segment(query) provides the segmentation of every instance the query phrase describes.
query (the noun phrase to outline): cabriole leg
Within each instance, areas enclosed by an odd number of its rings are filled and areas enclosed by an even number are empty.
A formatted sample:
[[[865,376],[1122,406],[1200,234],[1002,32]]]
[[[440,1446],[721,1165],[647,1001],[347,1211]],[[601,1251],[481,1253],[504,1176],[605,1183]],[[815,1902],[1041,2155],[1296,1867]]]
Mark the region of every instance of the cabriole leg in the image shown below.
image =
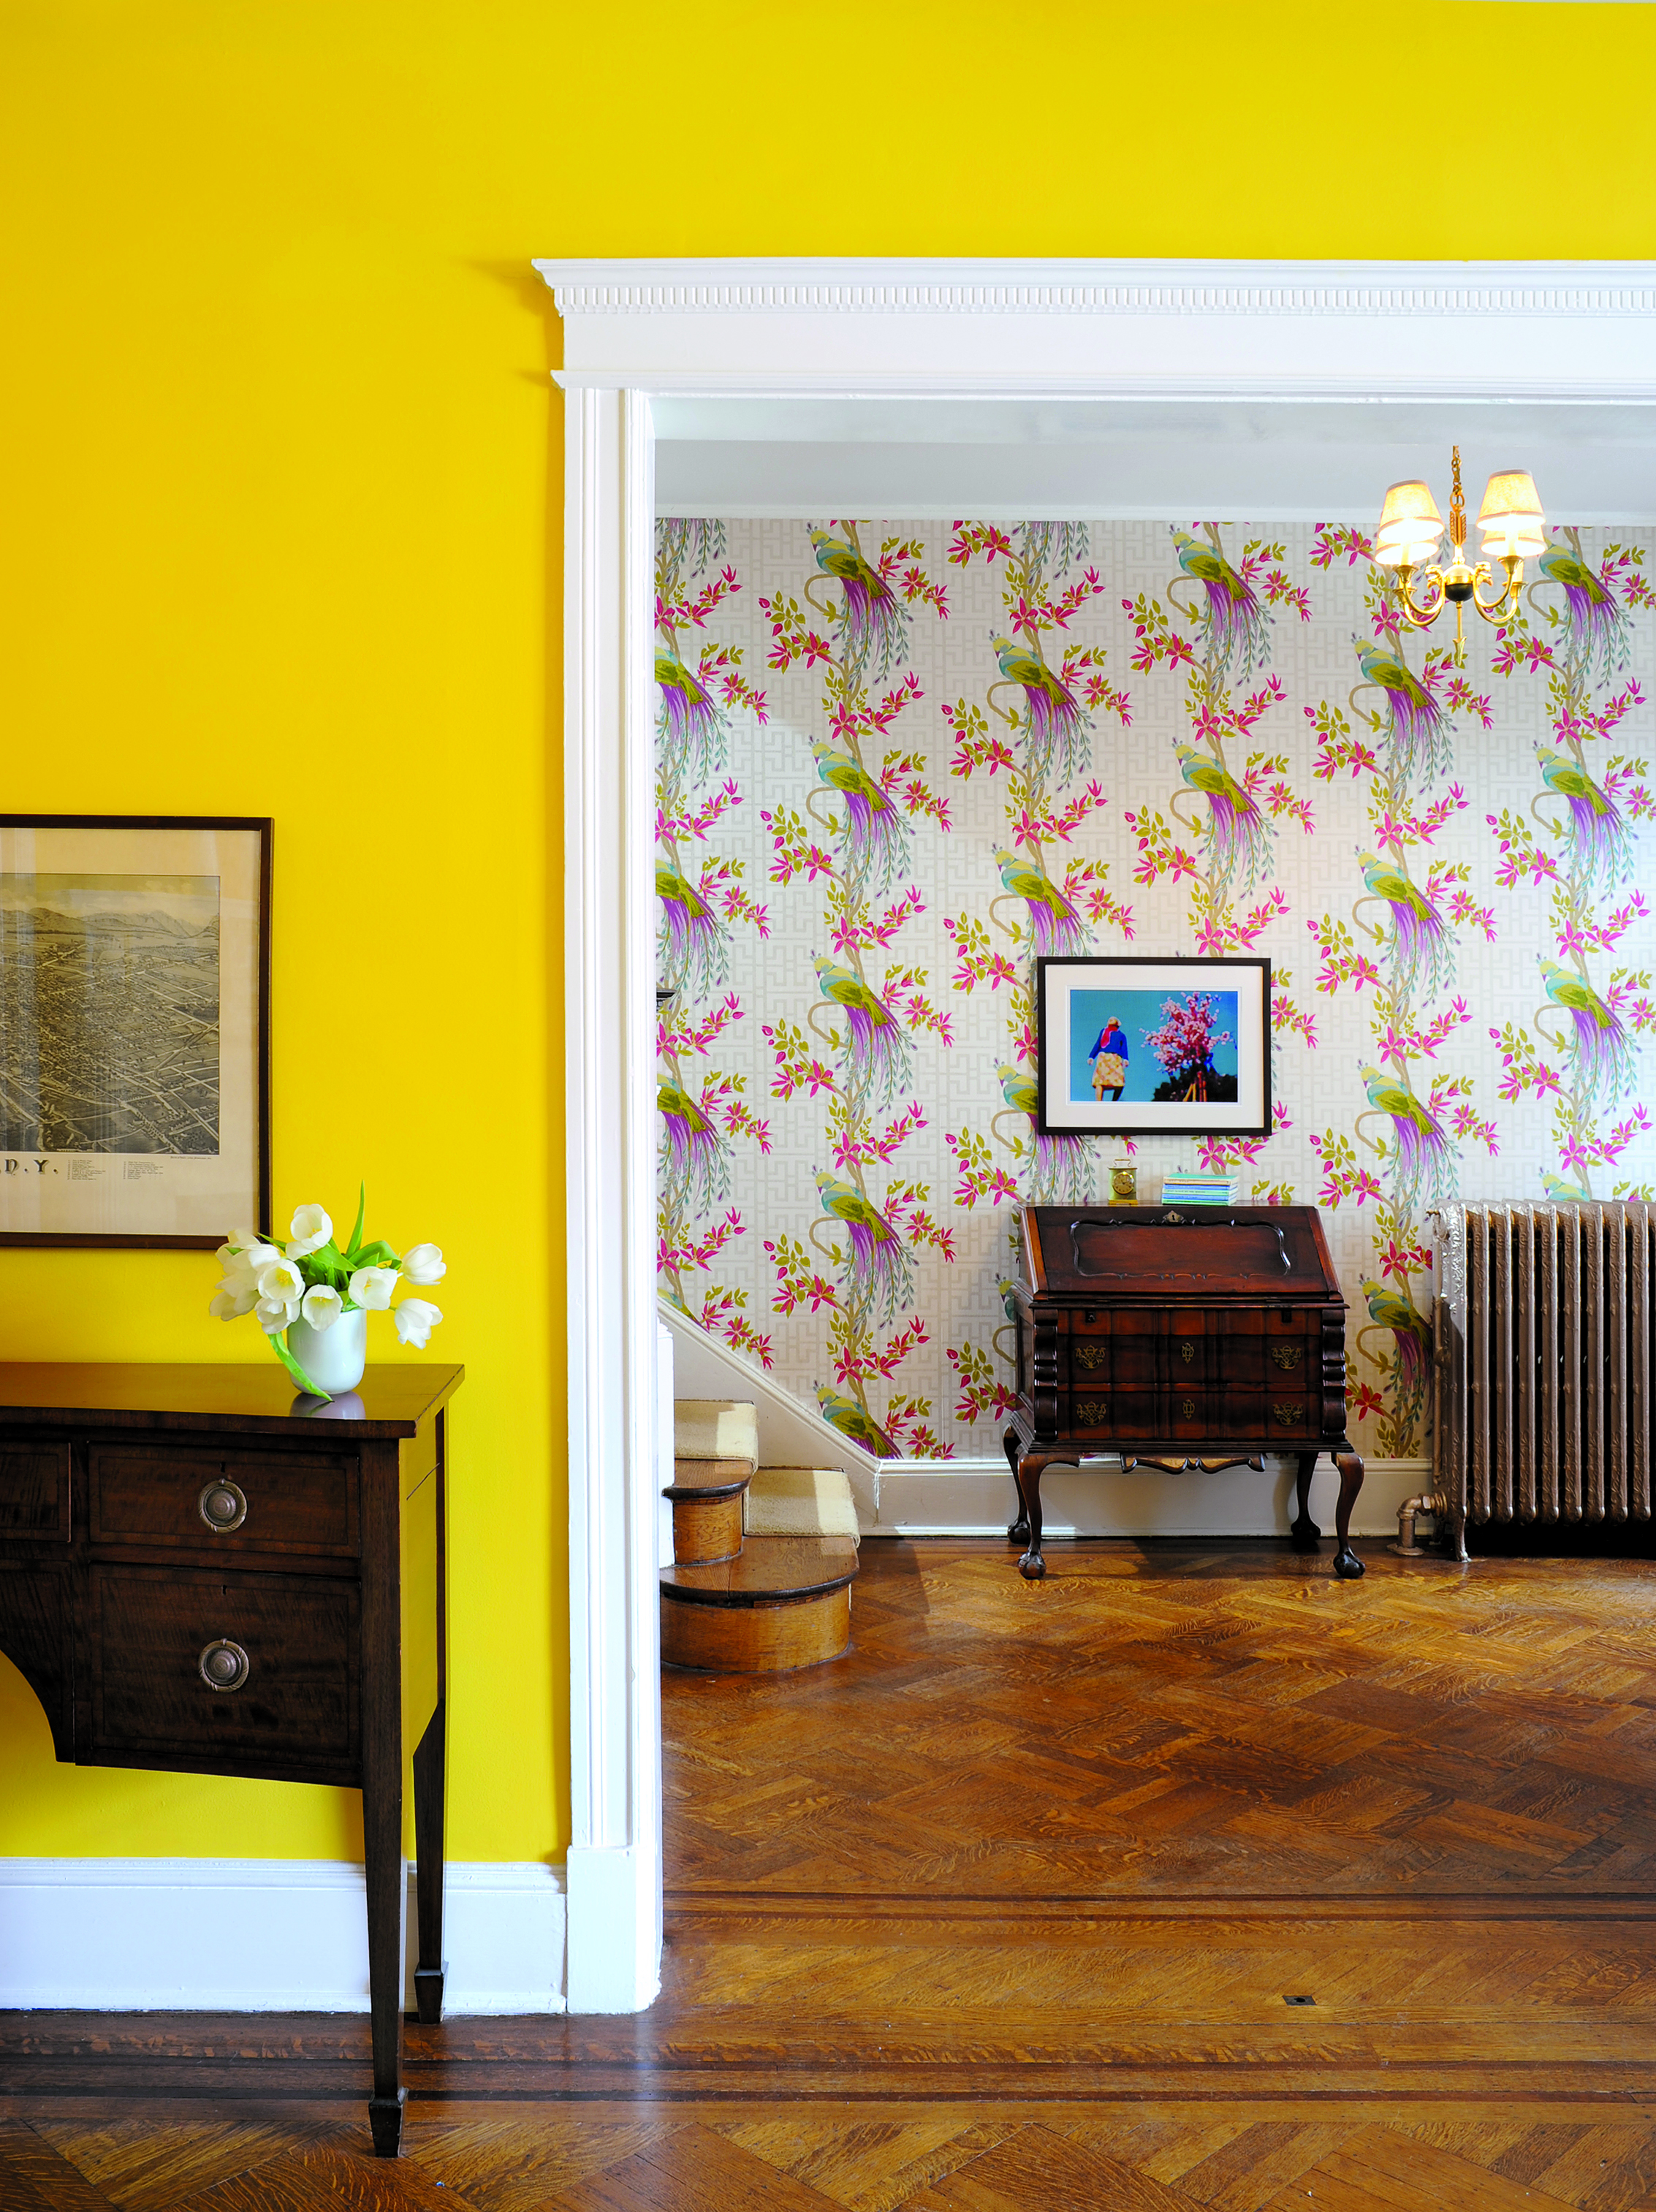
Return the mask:
[[[1300,1553],[1317,1552],[1321,1534],[1320,1528],[1312,1521],[1309,1512],[1309,1492],[1318,1456],[1314,1452],[1298,1455],[1296,1478],[1298,1513],[1291,1525],[1290,1534],[1294,1549]]]
[[[1362,1458],[1348,1449],[1333,1455],[1341,1481],[1336,1518],[1336,1551],[1334,1565],[1336,1576],[1344,1580],[1360,1577],[1365,1573],[1364,1565],[1351,1549],[1349,1532],[1352,1509],[1363,1484],[1365,1470]]]
[[[1029,1535],[1029,1519],[1020,1474],[1020,1441],[1016,1429],[1010,1428],[1003,1434],[1002,1445],[1012,1474],[1017,1497],[1017,1512],[1015,1519],[1008,1528],[1007,1535],[1009,1541],[1026,1542]]]

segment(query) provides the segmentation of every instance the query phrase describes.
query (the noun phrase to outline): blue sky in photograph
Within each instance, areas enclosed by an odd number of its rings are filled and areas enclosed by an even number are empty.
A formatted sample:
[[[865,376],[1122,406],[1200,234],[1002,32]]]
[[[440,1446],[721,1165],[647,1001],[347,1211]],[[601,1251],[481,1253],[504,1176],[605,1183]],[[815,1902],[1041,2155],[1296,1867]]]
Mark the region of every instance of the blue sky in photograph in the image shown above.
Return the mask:
[[[1145,1042],[1147,1036],[1162,1026],[1166,1003],[1194,995],[1162,990],[1080,990],[1070,994],[1070,1097],[1077,1102],[1093,1100],[1093,1072],[1090,1055],[1110,1017],[1117,1018],[1128,1039],[1127,1081],[1121,1103],[1151,1101],[1156,1087],[1166,1079],[1166,1071]],[[1229,1032],[1229,1042],[1215,1048],[1214,1067],[1217,1073],[1235,1075],[1238,1072],[1236,1040],[1239,1027],[1238,994],[1220,990],[1210,994],[1218,1004],[1217,1030]],[[1105,1105],[1115,1103],[1106,1094]]]

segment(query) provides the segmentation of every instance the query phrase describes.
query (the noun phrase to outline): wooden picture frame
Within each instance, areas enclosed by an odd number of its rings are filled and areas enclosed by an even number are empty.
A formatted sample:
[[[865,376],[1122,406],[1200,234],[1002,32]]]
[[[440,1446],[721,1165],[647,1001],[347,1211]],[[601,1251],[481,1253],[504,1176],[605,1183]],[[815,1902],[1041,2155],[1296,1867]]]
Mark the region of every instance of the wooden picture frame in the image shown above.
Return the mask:
[[[215,1249],[234,1229],[266,1229],[271,1218],[270,1060],[272,823],[269,817],[0,814],[0,1246]]]
[[[1271,1133],[1270,963],[1263,958],[1054,956],[1037,961],[1038,1128],[1043,1134],[1264,1136]]]

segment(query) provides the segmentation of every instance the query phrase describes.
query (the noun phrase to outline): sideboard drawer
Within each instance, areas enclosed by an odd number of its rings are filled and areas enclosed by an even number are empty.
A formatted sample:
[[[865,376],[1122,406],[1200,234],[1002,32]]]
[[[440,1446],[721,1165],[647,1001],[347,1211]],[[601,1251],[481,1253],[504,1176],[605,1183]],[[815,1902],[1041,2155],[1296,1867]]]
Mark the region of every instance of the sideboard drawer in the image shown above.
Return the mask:
[[[226,1558],[238,1552],[277,1552],[301,1556],[354,1558],[359,1550],[358,1464],[355,1457],[234,1449],[214,1451],[171,1446],[94,1445],[90,1446],[88,1468],[90,1536],[99,1547],[125,1544],[180,1547]]]
[[[0,1440],[0,1539],[32,1538],[66,1542],[70,1539],[70,1459],[68,1442],[40,1443],[21,1440]]]
[[[93,1756],[133,1762],[223,1759],[231,1769],[320,1770],[332,1777],[358,1762],[359,1597],[354,1581],[175,1568],[100,1566],[90,1570],[89,1664]]]

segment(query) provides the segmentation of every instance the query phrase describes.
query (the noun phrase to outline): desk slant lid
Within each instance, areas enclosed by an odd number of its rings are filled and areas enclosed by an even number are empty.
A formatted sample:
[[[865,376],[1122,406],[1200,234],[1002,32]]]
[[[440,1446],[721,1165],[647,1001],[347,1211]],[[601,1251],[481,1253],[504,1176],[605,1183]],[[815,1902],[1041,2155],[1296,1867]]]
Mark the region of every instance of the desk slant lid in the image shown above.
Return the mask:
[[[1164,1303],[1171,1297],[1207,1303],[1232,1297],[1297,1304],[1344,1304],[1316,1207],[1184,1207],[1101,1206],[1020,1208],[1023,1232],[1020,1276],[1026,1291],[1074,1298],[1093,1295],[1111,1304],[1137,1297]]]

